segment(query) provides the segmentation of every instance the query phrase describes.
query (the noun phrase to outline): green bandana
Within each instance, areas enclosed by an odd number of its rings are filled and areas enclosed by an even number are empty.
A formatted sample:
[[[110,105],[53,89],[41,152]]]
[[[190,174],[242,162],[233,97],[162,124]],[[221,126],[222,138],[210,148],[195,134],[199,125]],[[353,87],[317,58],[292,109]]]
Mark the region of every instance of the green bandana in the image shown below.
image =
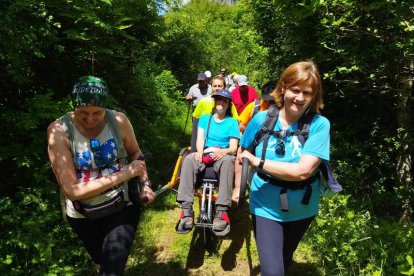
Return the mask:
[[[74,107],[83,106],[95,106],[106,107],[106,103],[108,92],[107,86],[105,81],[97,77],[91,76],[86,76],[78,78],[73,88],[72,94],[72,98]]]

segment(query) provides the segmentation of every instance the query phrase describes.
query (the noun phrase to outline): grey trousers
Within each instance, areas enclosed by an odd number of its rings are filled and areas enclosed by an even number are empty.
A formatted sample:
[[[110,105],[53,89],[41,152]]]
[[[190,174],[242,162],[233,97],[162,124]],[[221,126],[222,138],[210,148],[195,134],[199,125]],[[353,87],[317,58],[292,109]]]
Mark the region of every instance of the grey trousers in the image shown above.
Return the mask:
[[[181,169],[179,187],[178,189],[177,202],[182,203],[182,207],[190,207],[194,200],[195,184],[198,173],[204,170],[206,166],[202,163],[195,160],[191,153],[184,158]],[[231,204],[231,196],[234,177],[234,168],[235,156],[231,155],[225,155],[224,157],[214,163],[214,170],[219,176],[219,186],[218,197],[215,204],[229,207]]]

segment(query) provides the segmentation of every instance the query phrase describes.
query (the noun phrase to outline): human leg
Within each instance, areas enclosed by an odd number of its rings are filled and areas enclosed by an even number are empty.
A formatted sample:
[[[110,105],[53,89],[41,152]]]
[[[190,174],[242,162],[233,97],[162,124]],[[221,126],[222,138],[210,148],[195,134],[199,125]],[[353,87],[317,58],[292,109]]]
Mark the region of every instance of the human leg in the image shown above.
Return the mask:
[[[179,187],[178,186],[177,202],[181,203],[182,207],[191,207],[194,200],[194,185],[196,180],[197,174],[205,168],[205,165],[195,160],[192,154],[188,154],[184,159],[181,168]],[[190,204],[190,206],[187,205]]]
[[[181,234],[185,234],[191,231],[194,225],[194,213],[192,207],[194,199],[194,185],[196,181],[197,173],[204,169],[205,165],[195,160],[192,154],[188,154],[184,159],[181,167],[180,180],[178,191],[177,200],[181,205],[181,208],[179,220],[176,226],[177,233]]]
[[[84,218],[78,219],[67,217],[68,222],[85,247],[94,263],[100,265],[101,269],[101,275],[119,275],[123,272],[129,253],[139,219],[140,213],[139,206],[133,205],[126,207],[121,211],[117,213],[100,219],[92,220]],[[118,274],[111,273],[115,270]]]
[[[102,244],[104,237],[101,224],[95,221],[84,218],[72,218],[67,216],[67,221],[86,249],[92,260],[96,264],[101,264]]]
[[[140,214],[140,207],[136,205],[129,205],[120,212],[107,217],[102,224],[103,224],[104,239],[102,245],[102,260],[99,275],[122,275],[128,258],[139,220]]]
[[[234,178],[234,166],[235,156],[227,155],[215,162],[214,167],[215,171],[219,173],[219,186],[218,197],[216,201],[216,212],[215,217],[213,221],[213,232],[218,236],[225,236],[230,230],[230,220],[227,211],[231,203],[231,195]]]
[[[294,252],[297,248],[299,243],[313,220],[314,220],[315,216],[301,220],[282,223],[283,227],[284,238],[283,243],[283,249],[284,267],[286,271],[292,261]]]
[[[214,163],[214,169],[219,175],[219,186],[218,197],[216,202],[216,206],[225,206],[229,207],[231,204],[231,198],[232,188],[234,180],[234,170],[235,156],[231,155],[225,155],[224,157]]]
[[[254,233],[256,241],[261,269],[261,275],[266,276],[283,276],[284,274],[283,247],[284,233],[282,225],[279,222],[258,216],[252,215],[252,220]]]

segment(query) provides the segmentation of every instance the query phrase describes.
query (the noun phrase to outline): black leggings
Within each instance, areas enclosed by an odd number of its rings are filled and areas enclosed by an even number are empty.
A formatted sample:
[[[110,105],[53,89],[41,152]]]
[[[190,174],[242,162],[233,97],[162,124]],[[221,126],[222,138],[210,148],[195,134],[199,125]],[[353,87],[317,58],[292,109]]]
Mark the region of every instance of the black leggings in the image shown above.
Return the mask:
[[[121,211],[115,214],[99,219],[93,220],[81,218],[73,218],[67,217],[68,222],[87,250],[94,263],[101,265],[99,275],[122,275],[125,267],[137,227],[140,215],[140,207],[136,205],[131,205],[126,207]]]
[[[258,216],[252,215],[252,222],[258,251],[261,270],[261,276],[267,276],[271,275],[278,276],[283,276],[293,258],[293,254],[306,231],[315,217],[312,217],[301,220],[289,222],[279,222]]]

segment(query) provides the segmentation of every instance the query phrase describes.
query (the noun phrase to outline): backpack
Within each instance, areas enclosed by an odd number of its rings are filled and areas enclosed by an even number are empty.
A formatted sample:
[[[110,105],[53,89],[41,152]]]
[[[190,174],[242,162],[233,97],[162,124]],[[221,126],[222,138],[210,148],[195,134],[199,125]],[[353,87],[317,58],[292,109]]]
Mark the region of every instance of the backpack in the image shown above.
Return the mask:
[[[123,192],[121,188],[116,188],[120,190],[118,194],[113,198],[106,202],[95,205],[85,205],[78,201],[72,201],[74,208],[80,213],[86,217],[92,219],[96,219],[119,211],[126,205],[123,196]],[[127,155],[116,119],[114,110],[106,109],[105,112],[105,118],[111,133],[117,144],[119,160],[125,164],[128,164]],[[60,118],[59,119],[68,137],[70,143],[73,160],[76,160],[75,146],[73,124],[69,112]],[[133,177],[128,183],[128,192],[129,200],[134,204],[139,204],[140,200],[139,198],[138,177]],[[63,194],[61,191],[61,203],[63,214],[66,214]]]
[[[297,136],[300,143],[303,146],[308,138],[310,126],[315,113],[307,113],[299,119],[298,126],[298,130],[294,131],[273,131],[279,115],[279,110],[275,105],[271,105],[268,110],[268,112],[264,123],[258,132],[257,132],[253,141],[247,149],[248,150],[253,153],[258,144],[263,141],[263,145],[262,158],[264,158],[270,135],[275,135],[280,138],[287,136]],[[334,194],[343,190],[342,186],[335,178],[328,161],[323,160],[319,166],[319,176],[321,179],[321,194],[327,197],[331,197]],[[276,181],[282,185],[276,184],[283,187],[283,190],[288,189],[293,186],[297,189],[302,189],[306,187],[307,190],[302,201],[303,204],[308,204],[310,196],[312,190],[309,188],[314,179],[310,176],[311,181],[307,180],[303,181],[282,181],[278,180]],[[262,173],[258,172],[259,176],[271,181],[270,177]]]

